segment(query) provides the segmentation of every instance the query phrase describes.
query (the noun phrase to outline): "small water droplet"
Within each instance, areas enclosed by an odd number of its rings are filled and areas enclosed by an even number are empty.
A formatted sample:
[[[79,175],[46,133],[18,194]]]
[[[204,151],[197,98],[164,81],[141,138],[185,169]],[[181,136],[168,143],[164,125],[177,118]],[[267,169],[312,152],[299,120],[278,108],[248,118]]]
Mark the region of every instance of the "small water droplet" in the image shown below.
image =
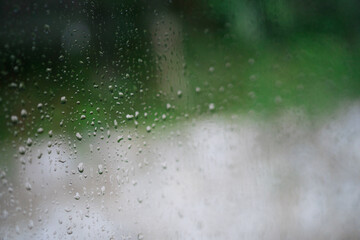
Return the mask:
[[[77,191],[74,197],[75,200],[79,200],[80,199],[80,195]]]
[[[31,191],[32,187],[30,183],[28,182],[26,182],[25,185],[25,189],[29,191]]]
[[[99,174],[103,174],[103,167],[100,163],[98,166],[98,172]]]
[[[123,136],[118,136],[117,139],[118,144],[122,139],[123,141]]]
[[[27,111],[24,109],[21,110],[21,115],[22,117],[26,117],[27,115]]]
[[[68,235],[71,235],[73,232],[71,227],[68,227],[67,232]]]
[[[78,131],[76,134],[76,138],[81,141],[82,139],[82,137],[80,133]]]
[[[29,220],[28,227],[30,230],[34,227],[34,224],[32,220]]]
[[[61,158],[62,159],[57,160],[61,163],[65,163],[66,161],[66,160]]]
[[[77,167],[79,172],[82,173],[84,170],[84,165],[81,161],[78,165],[78,167]]]
[[[21,146],[19,148],[19,153],[23,155],[24,155],[26,151],[25,147]]]
[[[26,142],[27,146],[31,146],[33,142],[31,138],[28,138]]]
[[[183,91],[179,90],[177,92],[178,97],[181,97],[182,96],[182,92]]]
[[[18,122],[18,117],[16,115],[12,115],[14,116],[11,116],[11,120],[14,124]]]
[[[61,99],[61,103],[64,104],[68,101],[67,100],[65,96],[62,96]]]

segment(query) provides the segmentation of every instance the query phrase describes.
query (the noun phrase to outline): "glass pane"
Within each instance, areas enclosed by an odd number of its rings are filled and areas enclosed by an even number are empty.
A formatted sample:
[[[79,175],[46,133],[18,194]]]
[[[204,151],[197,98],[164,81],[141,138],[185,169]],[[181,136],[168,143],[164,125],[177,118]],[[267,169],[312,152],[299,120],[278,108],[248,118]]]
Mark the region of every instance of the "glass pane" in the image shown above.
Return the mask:
[[[7,0],[1,3],[0,50],[0,239],[351,239],[360,235],[359,145],[360,141],[359,68],[359,2],[354,0],[332,1],[197,0],[193,1],[168,0],[78,1]]]

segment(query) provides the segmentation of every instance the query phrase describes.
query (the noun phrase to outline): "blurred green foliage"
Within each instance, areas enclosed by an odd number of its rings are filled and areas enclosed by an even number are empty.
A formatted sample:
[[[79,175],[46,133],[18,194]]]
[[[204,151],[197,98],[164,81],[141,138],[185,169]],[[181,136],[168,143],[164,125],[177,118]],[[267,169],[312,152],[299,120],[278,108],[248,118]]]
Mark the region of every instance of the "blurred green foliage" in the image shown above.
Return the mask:
[[[355,0],[335,1],[264,0],[252,1],[237,0],[157,1],[70,1],[61,0],[52,2],[42,1],[7,1],[2,4],[0,17],[2,21],[0,43],[2,47],[0,54],[1,77],[0,86],[1,106],[0,137],[13,136],[15,132],[31,134],[40,126],[48,130],[62,131],[58,124],[64,119],[66,128],[72,130],[91,128],[78,118],[83,113],[95,112],[89,117],[108,124],[119,118],[126,124],[134,124],[124,119],[124,114],[146,109],[150,117],[141,120],[150,124],[162,114],[168,114],[173,119],[182,118],[187,114],[209,114],[209,103],[215,103],[216,111],[230,114],[237,113],[257,112],[262,116],[269,116],[289,107],[300,107],[315,116],[330,110],[340,101],[357,98],[359,94],[359,38],[360,2]],[[182,43],[185,64],[183,73],[187,88],[182,97],[176,97],[177,88],[173,90],[173,96],[168,96],[159,90],[159,60],[165,58],[153,51],[156,44],[151,27],[152,22],[163,26],[168,20],[163,16],[170,13],[181,23]],[[32,113],[27,125],[15,128],[10,120],[10,115],[17,114],[24,108]],[[61,105],[59,98],[65,94],[69,100],[67,104]],[[165,109],[166,102],[177,107],[170,110]],[[126,96],[119,100],[117,94],[121,90]],[[44,108],[37,110],[37,103],[44,103]],[[167,32],[171,35],[174,30],[170,28]],[[194,91],[197,87],[201,88],[200,92]]]

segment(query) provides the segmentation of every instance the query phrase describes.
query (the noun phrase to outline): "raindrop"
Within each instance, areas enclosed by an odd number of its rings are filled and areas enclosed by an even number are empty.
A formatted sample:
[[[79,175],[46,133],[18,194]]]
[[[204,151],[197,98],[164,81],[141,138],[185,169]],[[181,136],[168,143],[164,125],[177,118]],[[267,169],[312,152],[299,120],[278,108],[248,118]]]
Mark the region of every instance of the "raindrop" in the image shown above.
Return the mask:
[[[98,166],[98,172],[99,174],[103,174],[103,167],[100,163]]]
[[[77,167],[79,172],[82,173],[84,170],[84,165],[81,161],[78,165],[78,167]]]
[[[80,133],[78,131],[76,134],[76,138],[81,141],[82,139],[82,137]]]
[[[68,101],[67,100],[65,96],[62,96],[61,99],[61,103],[64,104]]]
[[[34,227],[34,224],[32,220],[29,220],[28,227],[30,230]]]
[[[179,89],[177,93],[178,97],[181,97],[182,95],[182,91],[180,90]]]
[[[25,185],[25,189],[29,191],[33,188],[32,187],[30,183],[28,182],[26,182]]]
[[[33,142],[31,138],[28,138],[26,142],[27,146],[31,146]]]
[[[25,147],[21,146],[19,148],[19,153],[23,155],[24,155],[26,151]]]
[[[11,116],[11,120],[13,123],[17,123],[18,121],[18,117],[16,115],[12,115],[14,116]]]
[[[26,117],[27,115],[27,111],[24,109],[21,110],[21,115],[22,117]]]
[[[79,200],[80,199],[80,195],[77,191],[74,197],[75,200]]]

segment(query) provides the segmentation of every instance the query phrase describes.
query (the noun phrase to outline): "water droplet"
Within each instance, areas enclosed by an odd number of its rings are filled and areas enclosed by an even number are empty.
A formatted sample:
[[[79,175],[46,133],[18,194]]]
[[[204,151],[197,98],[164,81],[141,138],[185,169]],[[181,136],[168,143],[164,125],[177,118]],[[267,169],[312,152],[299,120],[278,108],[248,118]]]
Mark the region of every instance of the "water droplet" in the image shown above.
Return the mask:
[[[62,96],[61,99],[61,103],[64,104],[68,101],[67,100],[65,96]]]
[[[31,146],[33,142],[31,138],[28,138],[26,142],[27,146]]]
[[[11,120],[13,123],[17,123],[18,121],[18,117],[16,115],[12,115],[14,116],[11,116]]]
[[[73,232],[71,227],[68,227],[67,232],[68,235],[71,235]]]
[[[98,172],[99,174],[103,174],[103,167],[100,163],[98,166]]]
[[[80,133],[78,131],[76,134],[76,138],[81,141],[82,139],[82,137]]]
[[[210,103],[209,106],[209,110],[211,111],[215,110],[215,104],[214,103]]]
[[[122,139],[123,141],[123,136],[118,136],[117,139],[118,144]]]
[[[21,146],[19,148],[19,153],[23,155],[24,155],[26,151],[25,147]]]
[[[31,191],[32,187],[30,183],[28,182],[26,182],[25,185],[25,189],[29,191]]]
[[[26,117],[27,115],[27,111],[24,109],[22,109],[20,114],[21,114],[22,117]]]
[[[77,191],[74,197],[75,200],[79,200],[80,199],[80,195]]]
[[[29,220],[28,227],[30,230],[34,227],[34,224],[32,220]]]
[[[151,132],[151,126],[147,126],[146,129],[147,132]]]
[[[77,167],[79,172],[82,173],[84,170],[84,165],[81,161],[78,165],[78,167]]]
[[[61,158],[62,159],[57,160],[61,163],[65,163],[66,161],[66,160]]]

